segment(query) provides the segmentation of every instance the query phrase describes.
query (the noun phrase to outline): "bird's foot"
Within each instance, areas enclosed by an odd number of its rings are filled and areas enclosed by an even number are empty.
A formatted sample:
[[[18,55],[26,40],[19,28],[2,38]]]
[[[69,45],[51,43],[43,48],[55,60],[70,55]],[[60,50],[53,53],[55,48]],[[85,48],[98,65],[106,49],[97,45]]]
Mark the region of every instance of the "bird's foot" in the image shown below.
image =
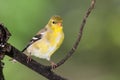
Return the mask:
[[[50,61],[52,69],[55,69],[57,66],[57,64],[51,61]]]
[[[27,63],[31,62],[32,59],[31,56],[28,56],[27,59]]]

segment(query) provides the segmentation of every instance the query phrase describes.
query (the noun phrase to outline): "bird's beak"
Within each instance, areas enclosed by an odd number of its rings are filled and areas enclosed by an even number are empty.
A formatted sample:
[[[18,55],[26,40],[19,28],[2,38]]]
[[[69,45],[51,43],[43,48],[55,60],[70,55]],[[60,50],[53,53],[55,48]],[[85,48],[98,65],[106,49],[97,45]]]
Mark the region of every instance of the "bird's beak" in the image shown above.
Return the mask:
[[[56,24],[60,25],[58,26],[62,26],[62,23],[60,22]]]

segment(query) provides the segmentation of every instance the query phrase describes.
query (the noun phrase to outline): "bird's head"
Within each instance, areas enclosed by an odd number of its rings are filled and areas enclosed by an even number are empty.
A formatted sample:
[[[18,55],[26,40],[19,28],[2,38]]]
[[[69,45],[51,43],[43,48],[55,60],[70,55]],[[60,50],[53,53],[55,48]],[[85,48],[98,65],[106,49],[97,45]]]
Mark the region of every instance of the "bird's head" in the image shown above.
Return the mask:
[[[63,21],[61,17],[56,15],[54,16],[52,16],[49,21],[48,23],[48,27],[49,26],[54,29],[62,29],[62,21]]]

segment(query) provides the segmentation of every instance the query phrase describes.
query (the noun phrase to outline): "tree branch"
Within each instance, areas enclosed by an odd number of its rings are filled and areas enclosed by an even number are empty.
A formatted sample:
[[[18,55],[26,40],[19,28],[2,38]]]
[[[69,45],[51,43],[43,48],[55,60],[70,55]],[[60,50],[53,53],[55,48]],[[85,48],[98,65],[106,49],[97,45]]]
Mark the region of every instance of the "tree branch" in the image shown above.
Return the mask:
[[[43,75],[45,77],[50,80],[68,80],[56,74],[52,71],[51,70],[51,66],[46,66],[39,63],[32,59],[31,62],[27,63],[26,58],[27,60],[27,56],[13,46],[8,43],[7,44],[7,40],[8,40],[10,35],[9,31],[7,31],[6,27],[5,29],[3,25],[0,25],[0,27],[2,26],[5,30],[6,31],[8,32],[4,33],[0,33],[0,47],[0,52],[6,53],[4,54],[7,55],[15,59],[22,64],[28,67],[33,70],[39,74]],[[56,68],[60,66],[61,65],[70,58],[77,48],[79,43],[81,39],[84,26],[86,23],[86,21],[89,15],[94,7],[95,3],[95,0],[92,0],[91,4],[89,8],[85,14],[85,15],[83,19],[81,24],[80,29],[77,40],[76,41],[72,48],[67,54],[61,61],[57,63],[57,67]],[[1,67],[0,72],[0,73],[4,73],[1,71],[2,69]],[[5,34],[3,35],[1,35],[1,34]],[[3,53],[2,55],[4,55]],[[4,80],[4,78],[2,79]]]
[[[9,39],[10,35],[11,35],[7,29],[8,28],[6,28],[2,26],[4,25],[0,24],[0,80],[5,80],[4,77],[3,72],[3,68],[4,64],[1,60],[3,60],[5,53],[5,51],[8,51],[6,44],[7,44],[7,40]]]
[[[48,67],[41,64],[32,59],[28,64],[27,61],[27,56],[20,51],[14,47],[12,45],[8,44],[11,48],[12,49],[8,52],[6,52],[6,56],[7,55],[13,58],[22,64],[26,66],[39,74],[43,75],[45,77],[50,80],[68,80],[58,75],[51,71]]]
[[[0,59],[0,80],[6,80],[4,78],[3,71],[3,67],[4,63],[3,62],[2,63]]]

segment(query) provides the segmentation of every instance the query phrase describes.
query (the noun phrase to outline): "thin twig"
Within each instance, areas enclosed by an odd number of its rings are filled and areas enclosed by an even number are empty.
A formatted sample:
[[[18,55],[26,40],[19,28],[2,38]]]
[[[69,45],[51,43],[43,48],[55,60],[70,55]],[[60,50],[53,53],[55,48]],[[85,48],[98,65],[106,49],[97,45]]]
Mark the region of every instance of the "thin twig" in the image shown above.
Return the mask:
[[[84,16],[82,22],[80,26],[80,28],[77,40],[76,41],[71,49],[67,54],[62,60],[58,62],[56,68],[60,66],[66,62],[72,55],[76,50],[79,44],[82,37],[82,35],[83,29],[86,23],[86,21],[89,15],[93,9],[95,5],[96,0],[92,0],[91,4]]]

